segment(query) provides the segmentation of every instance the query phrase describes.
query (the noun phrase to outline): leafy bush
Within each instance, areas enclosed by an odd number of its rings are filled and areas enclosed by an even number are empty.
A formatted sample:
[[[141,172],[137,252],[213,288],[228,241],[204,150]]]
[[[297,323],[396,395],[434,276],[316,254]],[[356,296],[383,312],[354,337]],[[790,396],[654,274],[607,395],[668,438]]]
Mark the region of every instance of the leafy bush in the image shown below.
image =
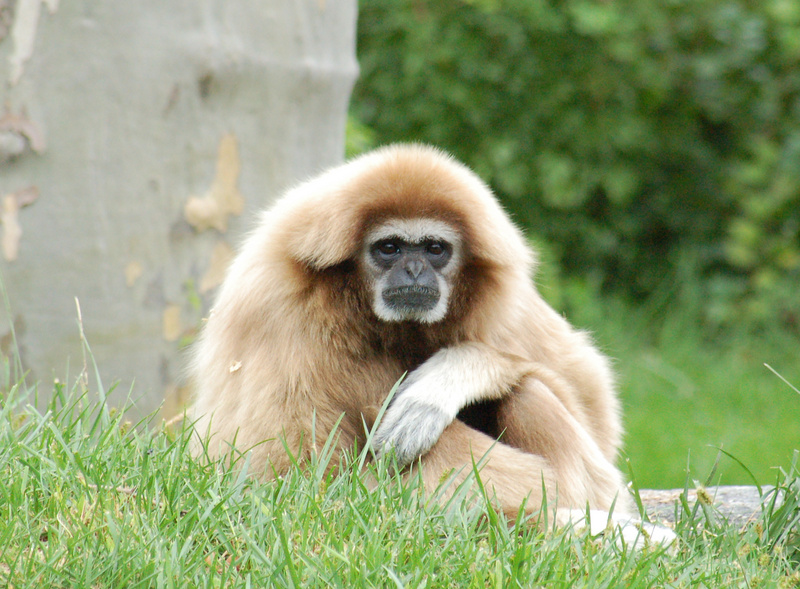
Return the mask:
[[[788,0],[746,1],[564,0],[481,0],[454,2],[431,0],[361,0],[359,23],[359,55],[363,75],[353,95],[353,116],[373,131],[377,142],[422,140],[442,147],[469,164],[494,187],[519,222],[549,243],[560,267],[601,287],[638,297],[685,277],[701,279],[707,318],[717,323],[775,318],[800,324],[800,300],[792,287],[800,278],[800,4]]]

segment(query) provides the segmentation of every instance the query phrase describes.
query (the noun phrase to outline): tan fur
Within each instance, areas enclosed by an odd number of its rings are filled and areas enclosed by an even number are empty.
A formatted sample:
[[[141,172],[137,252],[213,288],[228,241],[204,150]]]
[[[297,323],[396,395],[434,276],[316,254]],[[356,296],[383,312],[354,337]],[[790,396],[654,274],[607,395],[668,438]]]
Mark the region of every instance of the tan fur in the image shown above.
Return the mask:
[[[498,400],[496,412],[500,442],[458,420],[448,426],[432,449],[420,459],[426,487],[434,489],[445,473],[463,468],[463,475],[492,448],[481,475],[506,512],[514,516],[523,501],[537,510],[543,489],[563,507],[604,509],[627,501],[615,463],[621,435],[619,412],[608,362],[581,332],[576,331],[541,298],[531,282],[534,258],[524,239],[487,188],[471,171],[440,152],[423,146],[393,146],[367,154],[290,190],[265,214],[232,265],[197,348],[193,366],[196,428],[201,435],[210,434],[209,452],[216,457],[235,439],[238,449],[251,449],[251,467],[279,474],[291,466],[283,444],[306,457],[311,449],[312,421],[318,446],[323,443],[342,414],[337,448],[365,442],[362,416],[371,419],[399,377],[422,366],[439,350],[460,350],[451,369],[463,373],[479,363],[495,384],[482,395]],[[374,313],[360,258],[364,237],[389,219],[433,219],[460,233],[464,250],[445,319],[432,324],[381,322]]]

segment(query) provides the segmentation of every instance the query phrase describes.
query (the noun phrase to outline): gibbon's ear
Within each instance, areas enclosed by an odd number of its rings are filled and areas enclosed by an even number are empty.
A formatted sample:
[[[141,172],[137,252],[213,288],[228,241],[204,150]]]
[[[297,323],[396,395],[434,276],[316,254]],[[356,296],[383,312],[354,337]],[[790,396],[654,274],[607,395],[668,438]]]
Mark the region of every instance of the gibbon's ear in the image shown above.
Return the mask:
[[[352,189],[352,185],[368,166],[360,161],[368,158],[363,156],[342,165],[329,169],[321,174],[290,189],[276,204],[273,210],[266,214],[272,218],[273,232],[280,235],[278,240],[286,256],[314,270],[322,270],[344,262],[357,254],[363,232],[364,198]]]
[[[285,243],[289,257],[315,270],[322,270],[339,264],[355,256],[359,248],[362,230],[360,220],[361,216],[352,205],[335,198],[315,199],[315,203],[306,203],[291,220],[287,230]]]

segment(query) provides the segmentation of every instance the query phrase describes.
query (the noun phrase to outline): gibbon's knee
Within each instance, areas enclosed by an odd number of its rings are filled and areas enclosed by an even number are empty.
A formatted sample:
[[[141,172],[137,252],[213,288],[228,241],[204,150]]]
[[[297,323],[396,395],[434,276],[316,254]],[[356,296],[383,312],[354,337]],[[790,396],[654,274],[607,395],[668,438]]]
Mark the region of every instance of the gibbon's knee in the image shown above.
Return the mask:
[[[533,376],[524,380],[515,392],[502,400],[497,407],[497,426],[501,431],[501,441],[523,451],[544,457],[553,470],[565,505],[579,505],[582,497],[594,507],[608,510],[615,501],[621,511],[629,512],[631,505],[619,471],[603,454],[584,423],[580,422],[572,412],[568,411],[558,396],[541,381]]]
[[[476,471],[490,498],[496,500],[505,514],[512,519],[518,515],[520,507],[524,504],[529,514],[539,512],[545,492],[555,505],[557,486],[557,476],[543,457],[521,451],[503,443],[456,420],[445,429],[437,443],[419,462],[425,487],[428,492],[439,490],[445,498],[450,496],[456,488]]]

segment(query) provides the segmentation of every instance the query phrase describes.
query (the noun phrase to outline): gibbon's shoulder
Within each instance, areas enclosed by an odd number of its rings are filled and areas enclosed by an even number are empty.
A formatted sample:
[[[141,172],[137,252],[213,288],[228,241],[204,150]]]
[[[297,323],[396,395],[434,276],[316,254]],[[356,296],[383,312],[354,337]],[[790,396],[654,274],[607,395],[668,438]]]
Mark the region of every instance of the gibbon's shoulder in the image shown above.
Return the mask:
[[[533,266],[533,256],[519,230],[512,222],[486,184],[471,170],[441,150],[421,144],[394,144],[356,157],[290,189],[263,214],[258,232],[271,234],[271,244],[281,244],[283,255],[316,269],[331,267],[357,255],[365,234],[372,227],[390,218],[423,218],[443,221],[462,233],[472,257],[488,264],[525,270],[528,275]]]

